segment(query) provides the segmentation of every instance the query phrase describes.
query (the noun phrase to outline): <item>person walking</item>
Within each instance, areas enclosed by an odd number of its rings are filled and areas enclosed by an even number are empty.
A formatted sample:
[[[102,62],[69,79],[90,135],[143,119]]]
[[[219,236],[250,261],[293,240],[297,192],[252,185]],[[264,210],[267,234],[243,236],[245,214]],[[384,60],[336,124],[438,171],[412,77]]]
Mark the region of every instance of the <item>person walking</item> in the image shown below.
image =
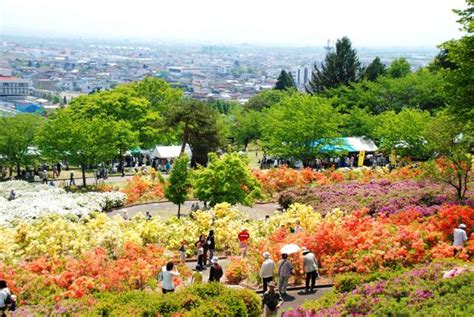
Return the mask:
[[[209,266],[213,265],[212,264],[212,258],[214,257],[215,247],[215,243],[214,230],[210,230],[208,235],[206,239],[206,245],[209,252]]]
[[[181,264],[185,264],[186,256],[186,241],[184,240],[182,240],[180,244],[179,252]]]
[[[221,266],[219,265],[217,256],[213,256],[211,260],[212,265],[210,269],[209,282],[219,282],[223,275],[223,270]]]
[[[198,241],[197,244],[197,250],[198,260],[196,268],[196,270],[200,271],[205,269],[203,261],[204,255],[203,243],[200,241]]]
[[[316,258],[314,254],[309,250],[305,247],[302,248],[303,260],[303,268],[306,274],[306,278],[305,291],[307,293],[311,291],[312,292],[313,292],[315,287],[316,281],[318,274],[318,267]],[[311,282],[311,289],[310,286],[310,280]]]
[[[293,266],[291,262],[288,259],[288,254],[283,253],[282,256],[281,254],[282,258],[280,261],[278,265],[278,274],[279,278],[278,287],[280,294],[285,295],[287,294],[287,287],[289,279],[292,273]]]
[[[281,306],[283,304],[283,300],[281,296],[278,292],[275,291],[275,283],[271,281],[268,285],[269,291],[265,292],[264,293],[262,301],[263,311],[263,316],[277,316],[278,314],[278,310]]]
[[[245,227],[243,227],[242,226],[241,231],[238,235],[239,245],[240,251],[240,255],[243,257],[247,256],[246,255],[249,243],[250,236],[249,233]]]
[[[260,269],[259,275],[262,279],[263,285],[263,292],[265,293],[267,290],[267,286],[269,282],[273,281],[273,276],[275,269],[275,263],[270,257],[270,253],[268,252],[264,252],[263,255],[264,259],[265,259]]]
[[[75,180],[74,177],[74,173],[72,172],[70,173],[69,186],[76,186]]]
[[[6,313],[4,313],[8,310],[13,311],[15,311],[16,307],[16,296],[12,294],[8,287],[7,282],[4,280],[0,280],[0,316],[2,317],[6,317]]]
[[[454,229],[453,236],[453,246],[458,247],[464,248],[465,244],[465,243],[467,240],[467,235],[465,229],[466,229],[466,225],[465,224],[461,224],[457,227],[459,228]]]
[[[174,292],[175,288],[173,278],[180,275],[178,271],[174,268],[174,263],[172,262],[168,262],[162,269],[162,280],[161,278],[162,284],[162,290],[163,294]]]

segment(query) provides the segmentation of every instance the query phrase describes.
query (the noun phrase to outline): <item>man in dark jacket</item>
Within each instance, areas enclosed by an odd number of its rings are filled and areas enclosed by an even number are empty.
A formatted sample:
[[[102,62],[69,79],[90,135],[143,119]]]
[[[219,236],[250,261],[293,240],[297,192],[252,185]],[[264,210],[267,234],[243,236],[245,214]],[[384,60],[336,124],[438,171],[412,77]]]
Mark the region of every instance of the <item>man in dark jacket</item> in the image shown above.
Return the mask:
[[[215,248],[215,244],[214,231],[212,230],[210,230],[208,235],[206,239],[206,245],[207,249],[209,252],[209,266],[212,265],[212,261],[211,260],[214,256]]]
[[[223,271],[222,267],[218,264],[218,257],[216,256],[214,256],[211,260],[212,265],[210,269],[209,282],[220,282],[220,279],[223,275]]]

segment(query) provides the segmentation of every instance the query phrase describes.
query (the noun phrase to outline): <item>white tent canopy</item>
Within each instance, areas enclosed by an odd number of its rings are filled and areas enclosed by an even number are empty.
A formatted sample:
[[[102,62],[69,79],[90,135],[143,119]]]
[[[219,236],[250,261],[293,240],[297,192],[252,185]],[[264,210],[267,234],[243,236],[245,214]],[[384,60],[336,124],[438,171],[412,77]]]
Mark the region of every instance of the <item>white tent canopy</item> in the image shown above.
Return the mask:
[[[179,157],[181,150],[181,145],[171,146],[165,146],[157,145],[151,152],[150,157],[155,158],[170,159]],[[185,149],[185,153],[190,157],[192,156],[192,152],[190,147],[189,144],[186,144]]]

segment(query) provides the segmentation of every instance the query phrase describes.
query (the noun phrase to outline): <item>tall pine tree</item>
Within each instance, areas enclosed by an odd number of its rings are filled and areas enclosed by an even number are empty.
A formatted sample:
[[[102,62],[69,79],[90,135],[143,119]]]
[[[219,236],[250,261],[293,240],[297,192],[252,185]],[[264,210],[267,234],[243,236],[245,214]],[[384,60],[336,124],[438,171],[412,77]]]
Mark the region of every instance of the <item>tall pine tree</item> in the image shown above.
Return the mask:
[[[387,71],[386,67],[381,61],[379,57],[375,57],[374,59],[364,70],[362,77],[370,81],[375,81],[379,76],[384,75],[385,75]]]
[[[284,70],[282,70],[279,76],[275,85],[275,89],[278,90],[283,90],[296,89],[296,85],[292,75],[291,72],[287,72]]]
[[[356,50],[352,48],[351,40],[345,36],[342,39],[338,39],[336,43],[336,50],[328,52],[323,63],[321,63],[320,67],[315,63],[311,79],[307,88],[308,93],[315,94],[321,93],[327,89],[334,88],[342,85],[346,85],[352,82],[356,82],[360,79],[361,67]]]

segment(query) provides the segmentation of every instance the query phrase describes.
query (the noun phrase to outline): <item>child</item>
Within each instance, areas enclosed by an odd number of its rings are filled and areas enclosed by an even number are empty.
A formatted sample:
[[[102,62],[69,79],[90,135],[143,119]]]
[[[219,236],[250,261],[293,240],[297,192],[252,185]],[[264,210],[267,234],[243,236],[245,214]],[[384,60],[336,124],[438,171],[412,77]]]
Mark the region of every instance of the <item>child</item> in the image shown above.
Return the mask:
[[[204,269],[204,265],[203,261],[204,257],[204,252],[203,243],[199,241],[197,244],[198,264],[197,262],[196,270],[200,271]]]
[[[193,275],[191,281],[192,284],[202,284],[203,278],[202,273],[200,271],[196,271]]]
[[[186,254],[186,248],[185,250],[186,241],[185,240],[181,241],[181,242],[179,250],[180,258],[182,264],[185,264]]]

